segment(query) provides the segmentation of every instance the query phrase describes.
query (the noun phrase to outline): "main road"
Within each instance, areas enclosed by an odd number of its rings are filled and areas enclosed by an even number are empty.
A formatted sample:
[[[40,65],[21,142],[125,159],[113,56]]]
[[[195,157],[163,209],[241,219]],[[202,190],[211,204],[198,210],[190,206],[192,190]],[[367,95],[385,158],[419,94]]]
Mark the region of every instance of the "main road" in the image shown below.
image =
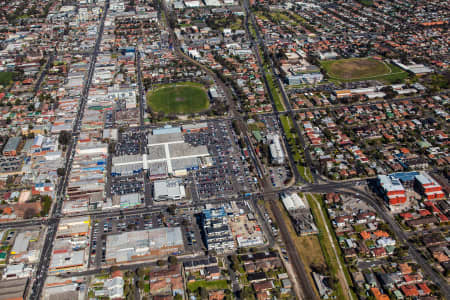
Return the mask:
[[[145,135],[145,118],[144,120],[145,113],[146,101],[145,90],[143,84],[142,78],[141,57],[141,53],[139,47],[137,47],[136,58],[136,66],[138,89],[139,109],[140,127],[139,125],[140,130],[140,134]],[[143,174],[144,197],[144,201],[146,206],[150,206],[152,204],[151,191],[151,186],[148,174],[148,170],[144,170]],[[140,144],[140,152],[142,155],[147,154],[146,143],[142,142]]]
[[[275,77],[280,90],[286,112],[282,113],[290,116],[296,133],[300,140],[300,144],[303,145],[303,150],[306,167],[310,169],[314,181],[318,181],[322,179],[318,172],[317,173],[313,164],[311,156],[306,146],[306,142],[303,133],[300,129],[295,119],[295,112],[292,108],[287,94],[284,88],[284,86],[281,80],[275,71],[273,62],[270,58],[269,52],[264,41],[261,37],[259,30],[259,27],[256,23],[254,16],[249,8],[248,0],[244,0],[245,9],[255,31],[257,40],[257,44],[263,49],[264,56],[270,59],[268,65],[270,71]],[[245,22],[247,32],[250,32],[248,22]],[[297,172],[298,179],[304,182],[306,182]],[[264,71],[263,76],[267,86],[267,79]],[[258,60],[261,65],[260,55],[258,55]],[[279,113],[275,108],[274,112],[278,115]],[[259,48],[255,46],[257,51],[259,51]],[[295,169],[297,169],[294,164]]]
[[[47,232],[41,254],[40,260],[36,268],[29,299],[39,299],[41,295],[43,288],[46,279],[51,258],[52,251],[57,229],[61,215],[61,210],[64,199],[69,176],[72,165],[81,125],[81,121],[83,117],[85,107],[95,67],[96,60],[99,50],[104,28],[104,22],[109,6],[109,0],[106,0],[102,17],[101,18],[96,41],[90,62],[87,76],[85,78],[84,87],[80,98],[79,105],[76,117],[74,121],[72,133],[72,140],[67,149],[66,155],[64,175],[60,179],[56,196],[56,202],[51,212],[50,222],[48,224]]]
[[[262,62],[261,57],[258,46],[255,42],[249,28],[248,23],[248,19],[250,18],[253,24],[253,16],[249,10],[247,1],[243,1],[245,11],[246,11],[244,24],[246,31],[247,35],[251,41],[251,45],[257,61],[258,66],[261,71],[262,78],[266,88],[271,104],[273,112],[272,115],[276,116],[276,120],[279,128],[283,128],[279,116],[280,112],[275,104],[275,102],[273,94],[266,76],[266,73]],[[306,183],[300,175],[295,163],[291,149],[284,133],[282,136],[285,147],[291,168],[296,182],[301,182]],[[260,40],[259,35],[259,31],[255,29],[258,40]]]
[[[53,63],[55,58],[56,52],[56,48],[55,51],[50,54],[45,66],[40,74],[38,79],[35,84],[33,91],[33,96],[36,96],[44,79],[47,74],[49,69],[53,66]]]

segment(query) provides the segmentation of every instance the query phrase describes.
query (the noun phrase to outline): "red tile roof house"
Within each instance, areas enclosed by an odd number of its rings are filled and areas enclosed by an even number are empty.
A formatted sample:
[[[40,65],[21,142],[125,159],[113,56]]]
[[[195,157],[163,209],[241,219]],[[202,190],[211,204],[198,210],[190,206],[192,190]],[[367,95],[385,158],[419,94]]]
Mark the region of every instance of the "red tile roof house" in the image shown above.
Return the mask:
[[[340,216],[335,219],[335,221],[337,226],[340,227],[344,227],[349,221],[353,220],[353,217],[351,216]]]
[[[366,212],[364,213],[359,214],[355,217],[357,218],[357,223],[366,223],[370,221],[372,221],[376,219],[376,214],[372,212]]]
[[[450,258],[442,252],[435,252],[434,251],[433,256],[439,263],[450,261]]]
[[[385,248],[379,247],[380,248],[376,248],[372,249],[372,255],[375,257],[385,257],[387,256],[387,252],[386,252]]]
[[[404,275],[404,281],[408,284],[414,284],[419,283],[423,281],[423,278],[421,274],[417,273],[418,274],[410,274]]]
[[[253,283],[253,286],[256,292],[259,292],[266,291],[270,290],[274,288],[272,281],[267,280],[262,282]]]
[[[400,215],[405,221],[410,220],[414,218],[412,214],[407,212],[408,213],[401,213]]]
[[[417,297],[419,296],[419,292],[416,287],[415,285],[404,285],[400,288],[405,297]]]
[[[431,293],[431,289],[428,287],[426,283],[419,283],[418,286],[420,290],[419,289],[419,293],[421,296],[425,296],[430,294]]]
[[[172,293],[183,293],[183,279],[180,272],[180,265],[174,265],[166,269],[154,271],[150,273],[150,291],[152,295]]]
[[[213,291],[209,293],[209,300],[223,300],[225,298],[225,294],[224,291]]]
[[[412,269],[408,264],[409,263],[402,263],[404,264],[399,264],[399,268],[401,273],[403,274],[401,275],[406,275],[412,273],[413,270]]]
[[[219,279],[221,275],[220,270],[217,266],[212,266],[214,267],[207,267],[205,268],[206,278],[209,280],[215,280]]]
[[[266,291],[262,292],[258,292],[257,295],[257,300],[267,300],[271,299],[271,295],[270,292]]]

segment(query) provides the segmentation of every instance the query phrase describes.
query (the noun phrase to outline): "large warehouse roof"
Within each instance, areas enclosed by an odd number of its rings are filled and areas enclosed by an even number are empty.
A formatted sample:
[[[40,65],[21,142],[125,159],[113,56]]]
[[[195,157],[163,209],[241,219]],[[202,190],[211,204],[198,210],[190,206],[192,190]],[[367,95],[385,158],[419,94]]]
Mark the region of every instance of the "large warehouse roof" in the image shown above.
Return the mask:
[[[181,229],[180,227],[171,227],[167,228],[160,228],[145,230],[126,232],[110,235],[107,236],[106,247],[106,260],[112,262],[125,262],[139,259],[139,257],[154,257],[159,255],[157,254],[168,254],[164,251],[173,251],[169,249],[176,248],[180,250],[184,247]]]

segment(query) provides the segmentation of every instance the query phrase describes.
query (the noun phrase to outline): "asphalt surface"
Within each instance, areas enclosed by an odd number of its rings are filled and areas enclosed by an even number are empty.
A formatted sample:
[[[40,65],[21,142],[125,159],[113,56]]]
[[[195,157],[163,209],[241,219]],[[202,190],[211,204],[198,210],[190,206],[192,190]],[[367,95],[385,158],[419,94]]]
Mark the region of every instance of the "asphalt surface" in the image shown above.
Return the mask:
[[[145,132],[146,128],[145,127],[145,122],[144,118],[146,105],[146,98],[145,91],[142,80],[141,56],[140,50],[136,52],[136,66],[138,87],[139,95],[138,100],[139,98],[139,107],[140,129],[141,132]],[[149,180],[148,171],[144,169],[144,178],[143,176],[144,184],[144,200],[146,206],[151,206],[152,202],[151,191],[151,185]],[[147,150],[146,149],[146,143],[140,143],[140,148],[141,154],[145,154]]]
[[[413,244],[409,242],[406,234],[399,226],[386,210],[382,203],[378,202],[373,196],[361,191],[354,189],[354,182],[347,182],[345,183],[337,183],[317,184],[304,187],[294,187],[281,190],[282,191],[298,191],[316,193],[324,193],[333,191],[357,197],[364,201],[375,209],[378,214],[389,224],[397,238],[400,242],[408,246],[410,257],[417,261],[423,270],[426,277],[430,279],[440,287],[447,300],[450,291],[447,283],[430,266],[417,250]],[[279,191],[269,191],[262,193],[254,193],[256,200],[256,197],[265,196],[267,201],[270,201],[272,209],[284,241],[285,241],[289,259],[293,265],[301,285],[302,291],[313,292],[309,285],[309,280],[301,275],[305,274],[304,267],[296,251],[295,246],[290,238],[286,225],[283,220],[282,214],[275,200],[278,196]],[[117,216],[130,215],[153,211],[147,208],[142,209],[133,209],[128,211],[102,212],[96,214],[96,216],[110,217]],[[89,271],[70,273],[62,276],[87,275],[97,274],[110,268],[97,268]],[[147,266],[152,265],[152,262],[137,264],[119,267],[124,270],[131,269],[142,266]],[[304,294],[305,299],[315,299],[315,295]],[[42,221],[30,221],[25,225],[36,224],[42,224]],[[55,223],[57,219],[46,220],[50,225]],[[46,242],[43,249],[43,253],[47,251],[48,246]],[[212,199],[210,203],[217,203],[217,199]],[[230,200],[222,200],[224,203]],[[25,226],[23,221],[21,226]],[[154,210],[155,213],[160,210]]]
[[[42,250],[40,260],[37,266],[30,294],[29,299],[39,299],[41,295],[48,271],[53,247],[53,242],[56,236],[56,232],[58,227],[61,216],[61,210],[65,195],[65,191],[67,186],[68,180],[72,165],[79,134],[85,106],[95,67],[96,59],[99,52],[99,48],[103,33],[105,19],[109,6],[109,0],[106,0],[105,5],[104,12],[101,19],[97,38],[94,50],[92,54],[87,76],[84,83],[84,86],[80,100],[80,103],[72,132],[72,142],[70,143],[66,153],[65,168],[65,172],[60,181],[57,192],[56,202],[51,213],[51,217],[48,223],[47,233]]]
[[[142,81],[141,59],[141,56],[140,51],[137,51],[136,56],[136,61],[137,79],[139,94],[138,98],[139,100],[139,107],[140,127],[141,131],[145,130],[144,129],[144,116],[146,103],[145,93]]]
[[[248,17],[250,17],[258,39],[258,43],[262,45],[264,44],[261,39],[259,35],[258,27],[255,26],[254,18],[249,8],[247,1],[243,1],[246,12],[245,20],[244,22],[247,34],[251,40],[252,47],[256,57],[259,69],[261,70],[262,77],[265,85],[267,93],[271,102],[272,108],[275,116],[277,116],[277,122],[279,127],[283,129],[279,116],[279,112],[275,104],[274,98],[268,82],[263,64],[261,60],[261,56],[258,47],[253,40],[248,24]],[[291,149],[285,135],[282,135],[283,142],[287,151],[289,162],[296,182],[303,182],[303,179],[300,175],[296,166]]]
[[[282,113],[290,116],[295,130],[300,140],[300,144],[304,146],[306,145],[305,139],[302,132],[299,127],[297,122],[295,120],[295,113],[292,109],[289,99],[285,91],[284,86],[280,79],[275,71],[274,66],[271,60],[269,66],[272,74],[277,80],[276,82],[280,89],[286,111]],[[260,37],[259,28],[256,23],[253,15],[252,15],[250,10],[246,6],[247,12],[250,16],[250,19],[255,30],[259,45],[263,48],[265,56],[269,57],[267,48],[264,40]],[[319,179],[316,174],[313,170],[312,160],[309,151],[304,150],[304,156],[307,167],[311,170],[314,180],[318,180]],[[269,87],[266,76],[264,70],[263,76],[265,82],[271,99],[273,104],[275,114],[280,115],[280,113],[277,109],[273,99],[273,96]],[[294,166],[296,177],[296,181],[299,182],[307,183],[299,173],[292,158],[291,164]],[[262,67],[260,55],[258,55],[258,59],[261,69],[263,70],[265,69]],[[287,146],[287,140],[284,134],[285,143]],[[259,51],[259,48],[255,45],[256,51]],[[248,31],[248,23],[245,23]],[[292,157],[292,154],[289,155]]]
[[[292,107],[281,80],[277,75],[277,82],[280,88],[281,93],[285,107],[288,113],[291,118],[294,128],[300,141],[300,144],[303,145],[304,161],[305,159],[306,166],[311,172],[314,181],[316,182],[320,180],[321,178],[315,170],[315,167],[313,166],[312,159],[310,153],[306,148],[306,143],[305,138],[297,122],[296,123],[295,113],[292,109]],[[272,74],[276,74],[274,70],[273,64],[271,64]],[[304,180],[301,181],[305,182]]]
[[[51,53],[49,57],[46,64],[37,81],[34,88],[33,92],[34,96],[37,94],[44,79],[48,72],[48,71],[53,64],[55,56],[55,53]]]

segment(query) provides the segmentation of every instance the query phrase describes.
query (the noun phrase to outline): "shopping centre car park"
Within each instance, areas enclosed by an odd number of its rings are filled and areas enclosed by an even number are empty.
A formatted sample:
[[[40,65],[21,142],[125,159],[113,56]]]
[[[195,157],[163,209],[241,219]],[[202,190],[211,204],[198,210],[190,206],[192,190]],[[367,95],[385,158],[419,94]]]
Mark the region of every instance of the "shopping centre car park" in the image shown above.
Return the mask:
[[[173,216],[166,212],[161,212],[157,213],[153,213],[130,215],[111,218],[100,218],[94,221],[91,239],[90,259],[91,267],[100,267],[105,263],[106,243],[107,236],[117,234],[124,232],[129,232],[159,228],[170,227],[175,227],[182,226],[183,240],[186,253],[195,253],[204,249],[204,247],[199,229],[196,223],[197,221],[195,217],[192,213],[186,213]]]
[[[151,193],[154,189],[154,181],[173,177],[182,179],[182,184],[187,192],[186,199],[191,198],[194,202],[216,198],[234,198],[241,194],[256,191],[257,187],[256,180],[250,171],[248,163],[243,151],[239,149],[237,137],[229,120],[222,121],[216,120],[205,123],[196,124],[202,128],[188,132],[184,128],[182,134],[180,128],[187,125],[176,126],[153,127],[146,131],[125,130],[120,133],[119,138],[115,146],[114,156],[110,160],[113,167],[107,168],[111,171],[108,177],[111,187],[111,195],[125,195],[135,193],[144,193],[147,204],[158,205],[171,203],[166,201],[162,202],[153,202]],[[144,155],[139,154],[140,149],[144,149]],[[197,166],[197,161],[201,160],[201,166]],[[181,170],[186,165],[186,171]],[[143,187],[148,183],[148,188]],[[182,200],[177,198],[172,200]]]
[[[114,195],[120,195],[134,193],[142,193],[143,191],[143,179],[142,175],[138,176],[130,176],[120,177],[117,179],[113,177],[112,179],[111,190],[111,194]]]
[[[236,195],[241,192],[253,192],[256,186],[243,155],[237,144],[237,138],[232,128],[230,121],[222,122],[217,121],[208,123],[208,130],[190,134],[185,136],[187,142],[200,145],[206,145],[214,161],[213,167],[200,170],[193,172],[193,179],[196,184],[197,189],[200,199],[206,199],[218,196],[220,197],[232,195]]]

